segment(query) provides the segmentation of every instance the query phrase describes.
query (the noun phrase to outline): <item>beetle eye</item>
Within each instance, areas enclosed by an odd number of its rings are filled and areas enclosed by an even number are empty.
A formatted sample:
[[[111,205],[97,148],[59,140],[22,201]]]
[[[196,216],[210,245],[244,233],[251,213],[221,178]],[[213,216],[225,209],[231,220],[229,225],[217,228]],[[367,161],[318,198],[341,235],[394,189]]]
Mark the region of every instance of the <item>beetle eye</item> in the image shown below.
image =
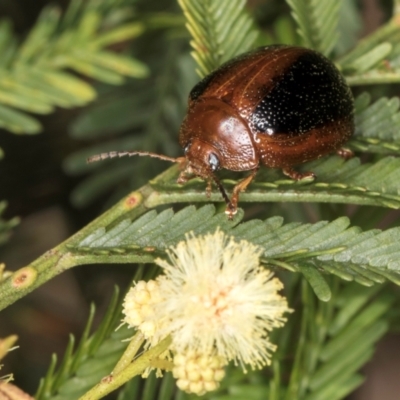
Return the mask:
[[[186,154],[188,152],[191,145],[191,142],[187,142],[189,143],[184,147],[184,153]]]
[[[210,152],[208,161],[212,171],[216,171],[219,167],[219,162],[218,157],[213,153],[211,153]]]

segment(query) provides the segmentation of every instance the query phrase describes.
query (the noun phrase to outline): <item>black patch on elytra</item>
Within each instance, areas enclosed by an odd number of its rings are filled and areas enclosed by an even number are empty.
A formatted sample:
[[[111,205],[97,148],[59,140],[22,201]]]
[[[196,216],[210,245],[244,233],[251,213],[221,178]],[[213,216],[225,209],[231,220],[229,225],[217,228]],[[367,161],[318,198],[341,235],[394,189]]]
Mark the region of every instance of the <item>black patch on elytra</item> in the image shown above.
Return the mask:
[[[312,51],[308,51],[300,56],[278,79],[272,90],[267,94],[257,106],[250,118],[250,122],[254,130],[272,135],[276,133],[282,134],[302,134],[319,127],[345,117],[350,117],[353,112],[353,101],[351,93],[343,78],[333,64],[323,56]]]

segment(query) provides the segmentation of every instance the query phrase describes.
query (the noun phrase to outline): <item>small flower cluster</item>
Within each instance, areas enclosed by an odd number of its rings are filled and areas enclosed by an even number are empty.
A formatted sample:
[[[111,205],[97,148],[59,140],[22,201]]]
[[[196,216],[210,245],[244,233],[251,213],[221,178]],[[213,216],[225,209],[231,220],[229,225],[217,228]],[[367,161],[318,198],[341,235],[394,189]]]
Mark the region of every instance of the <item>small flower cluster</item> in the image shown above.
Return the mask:
[[[140,330],[145,337],[149,346],[153,346],[168,335],[172,337],[171,350],[174,356],[173,374],[182,390],[200,395],[217,388],[224,375],[223,367],[231,361],[245,369],[246,364],[253,368],[260,368],[270,363],[271,352],[277,347],[269,341],[268,333],[274,328],[283,326],[286,320],[283,315],[289,310],[286,299],[277,293],[283,288],[281,282],[268,271],[259,265],[259,258],[262,252],[260,248],[246,241],[237,242],[218,230],[214,233],[199,237],[189,235],[175,247],[167,251],[169,262],[157,258],[155,262],[163,268],[164,274],[149,282],[140,281],[127,294],[124,304],[125,323]]]
[[[160,289],[158,283],[153,280],[147,281],[139,281],[134,288],[131,289],[126,296],[123,304],[125,317],[124,321],[131,327],[135,327],[140,330],[146,339],[149,340],[155,335],[156,327],[154,318],[154,305],[161,301]]]
[[[224,367],[226,363],[221,358],[214,355],[205,355],[197,353],[194,351],[188,351],[188,352],[174,355],[174,367],[172,371],[173,375],[177,380],[177,386],[183,391],[190,393],[194,393],[201,395],[207,392],[216,390],[225,375]]]

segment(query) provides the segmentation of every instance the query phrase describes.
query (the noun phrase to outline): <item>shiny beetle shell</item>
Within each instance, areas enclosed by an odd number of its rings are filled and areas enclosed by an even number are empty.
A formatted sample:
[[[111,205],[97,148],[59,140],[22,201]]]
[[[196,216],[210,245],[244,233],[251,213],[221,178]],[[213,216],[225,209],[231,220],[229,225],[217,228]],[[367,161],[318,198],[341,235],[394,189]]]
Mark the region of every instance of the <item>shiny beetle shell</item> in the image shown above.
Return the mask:
[[[333,63],[321,54],[306,48],[281,45],[275,45],[257,49],[232,59],[203,79],[190,91],[188,111],[180,129],[179,142],[185,152],[186,167],[177,181],[184,182],[192,175],[208,180],[210,188],[212,179],[218,185],[228,205],[227,212],[231,217],[236,211],[239,192],[245,189],[254,177],[260,165],[282,169],[285,174],[297,180],[306,177],[314,177],[313,172],[299,173],[292,168],[296,165],[319,158],[329,153],[336,152],[346,158],[352,155],[350,151],[340,148],[354,132],[353,103],[352,94],[344,79]],[[228,199],[214,173],[221,168],[236,171],[252,171],[251,175],[235,187],[232,198]]]
[[[234,58],[206,77],[195,86],[190,94],[188,111],[181,127],[179,141],[194,172],[206,178],[209,171],[224,168],[235,171],[255,170],[260,164],[270,167],[289,170],[294,166],[320,157],[338,150],[350,137],[354,131],[353,110],[353,98],[350,90],[342,76],[330,60],[315,51],[304,48],[278,45],[258,49]]]

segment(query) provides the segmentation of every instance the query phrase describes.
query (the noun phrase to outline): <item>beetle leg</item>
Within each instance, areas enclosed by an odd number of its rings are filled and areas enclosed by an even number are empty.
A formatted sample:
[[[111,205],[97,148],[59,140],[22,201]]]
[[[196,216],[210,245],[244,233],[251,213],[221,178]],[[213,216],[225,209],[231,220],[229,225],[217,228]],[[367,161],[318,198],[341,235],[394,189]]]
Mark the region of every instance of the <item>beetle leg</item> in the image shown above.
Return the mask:
[[[347,160],[353,157],[354,155],[354,153],[350,150],[345,148],[341,148],[336,151],[336,154],[343,158],[345,160]]]
[[[186,171],[182,171],[178,177],[177,179],[177,183],[182,184],[183,184],[189,181],[198,177],[199,176],[197,176],[193,174],[187,174]],[[208,178],[207,180],[206,193],[207,198],[210,198],[212,190],[212,178]]]
[[[186,183],[187,182],[192,179],[196,178],[196,176],[191,174],[187,174],[185,169],[182,171],[181,171],[177,179],[177,183],[182,184]]]
[[[232,219],[233,217],[237,212],[237,206],[239,199],[239,193],[245,191],[248,186],[252,181],[256,175],[259,169],[259,167],[258,167],[251,171],[250,175],[249,175],[241,181],[234,187],[232,195],[225,212],[228,216],[229,219]]]
[[[206,194],[207,198],[210,198],[212,190],[212,180],[210,179],[207,180]]]
[[[283,168],[282,171],[285,175],[296,181],[308,178],[310,180],[315,178],[316,176],[313,172],[309,171],[305,172],[299,172],[291,168]]]

